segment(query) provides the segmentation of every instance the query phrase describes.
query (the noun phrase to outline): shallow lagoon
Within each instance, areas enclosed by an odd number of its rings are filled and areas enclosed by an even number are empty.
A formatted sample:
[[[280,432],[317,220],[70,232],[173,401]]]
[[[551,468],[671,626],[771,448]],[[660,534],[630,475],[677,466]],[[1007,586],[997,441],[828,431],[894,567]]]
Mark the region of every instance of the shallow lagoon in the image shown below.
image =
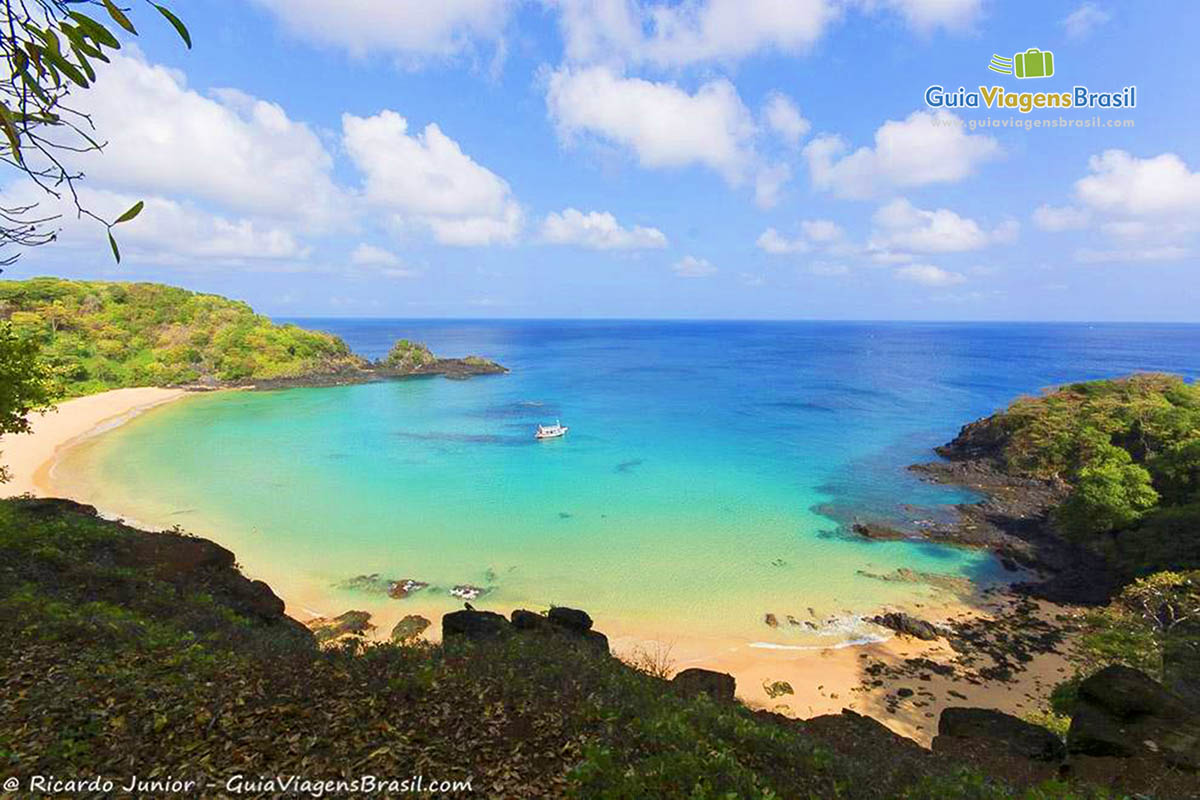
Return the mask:
[[[175,524],[231,545],[250,573],[267,579],[281,594],[337,612],[364,599],[334,586],[364,572],[426,581],[443,590],[460,583],[492,588],[478,607],[577,605],[603,620],[654,633],[687,632],[794,646],[827,645],[869,633],[854,617],[887,604],[933,603],[939,596],[930,586],[871,578],[901,568],[987,580],[1001,577],[992,559],[979,553],[906,542],[864,543],[838,534],[838,519],[894,514],[901,505],[919,507],[916,516],[936,515],[964,494],[923,484],[903,470],[972,419],[1004,405],[1015,395],[1057,383],[1154,368],[1197,376],[1200,326],[478,321],[308,320],[301,324],[333,330],[366,356],[377,357],[399,335],[425,340],[440,355],[480,353],[511,367],[511,375],[456,381],[434,378],[349,387],[200,395],[154,412],[70,451],[54,475],[104,508],[156,524]],[[572,430],[563,440],[534,442],[533,426],[561,418]],[[768,629],[762,622],[766,612],[817,623]],[[421,599],[451,608],[458,602],[425,589]]]

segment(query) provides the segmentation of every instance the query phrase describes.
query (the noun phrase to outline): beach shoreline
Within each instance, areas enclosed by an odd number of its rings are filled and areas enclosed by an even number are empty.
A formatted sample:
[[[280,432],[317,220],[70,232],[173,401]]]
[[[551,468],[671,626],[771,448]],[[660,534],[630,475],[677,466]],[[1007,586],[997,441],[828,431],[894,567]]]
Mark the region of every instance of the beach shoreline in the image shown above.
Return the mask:
[[[31,431],[19,434],[10,434],[0,437],[0,457],[9,470],[10,480],[0,485],[0,496],[11,497],[29,494],[40,497],[54,496],[51,473],[54,465],[65,451],[82,441],[116,427],[145,412],[183,397],[189,393],[182,389],[150,387],[117,389],[62,401],[48,412],[30,415]]]
[[[628,661],[648,658],[675,671],[695,667],[729,673],[737,680],[737,696],[749,706],[803,719],[848,709],[874,717],[898,733],[928,746],[934,734],[941,709],[955,704],[990,707],[1018,715],[1035,709],[1065,672],[1066,662],[1061,653],[1039,654],[1011,681],[967,685],[936,672],[904,681],[890,680],[874,685],[865,668],[871,663],[900,666],[921,658],[942,666],[957,656],[945,638],[927,642],[895,635],[883,641],[797,648],[768,647],[751,638],[716,637],[681,631],[669,636],[628,621],[598,618],[596,628],[609,637],[613,654]],[[0,449],[13,477],[3,488],[4,495],[64,496],[88,504],[87,491],[66,491],[54,481],[53,466],[68,449],[150,410],[188,395],[183,389],[119,389],[63,402],[56,411],[35,417],[31,433],[2,437]],[[425,638],[440,639],[441,616],[451,609],[417,595],[401,600],[376,601],[365,597],[362,607],[371,609],[374,639],[386,642],[394,625],[405,615],[420,614],[433,622]],[[349,610],[345,598],[320,585],[284,589],[272,583],[285,602],[287,614],[305,623],[320,615],[331,617]],[[984,617],[990,612],[978,598],[963,598],[926,609],[934,622]],[[216,531],[192,531],[236,551],[236,542]],[[248,577],[263,577],[267,565],[246,564]],[[509,614],[515,609],[490,606],[485,598],[474,603],[480,608]],[[1059,610],[1047,604],[1043,612],[1049,617]],[[143,527],[158,529],[151,514]],[[790,686],[791,693],[779,693],[780,681]],[[897,699],[900,688],[912,690]]]

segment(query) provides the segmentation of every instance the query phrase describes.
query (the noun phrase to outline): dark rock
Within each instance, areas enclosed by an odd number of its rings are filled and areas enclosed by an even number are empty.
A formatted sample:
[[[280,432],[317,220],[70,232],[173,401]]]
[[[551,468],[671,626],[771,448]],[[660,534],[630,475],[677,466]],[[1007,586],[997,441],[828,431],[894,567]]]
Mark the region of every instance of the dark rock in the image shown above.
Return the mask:
[[[563,607],[553,607],[548,612],[547,619],[552,623],[577,633],[584,634],[591,630],[593,622],[590,616],[584,611]]]
[[[906,698],[910,697],[915,693],[912,689],[905,687],[897,689],[896,693],[898,697],[902,698]]]
[[[431,624],[430,620],[418,615],[405,615],[394,627],[391,633],[391,641],[396,642],[406,642],[414,640],[420,636]]]
[[[610,646],[606,635],[597,631],[591,630],[583,633],[584,639],[598,650],[606,654],[610,653]]]
[[[1002,747],[1012,754],[1040,761],[1060,761],[1067,755],[1064,743],[1049,730],[996,710],[980,708],[953,707],[944,709],[939,720],[938,733],[931,745],[935,752],[957,753],[964,749]]]
[[[854,533],[864,538],[877,541],[903,540],[911,537],[902,531],[881,524],[856,522],[851,526]]]
[[[393,599],[403,599],[415,592],[419,591],[428,587],[428,583],[413,579],[406,578],[395,581],[392,581],[387,584],[387,595]]]
[[[1077,700],[1068,734],[1067,747],[1072,754],[1122,757],[1155,756],[1174,766],[1192,770],[1200,770],[1200,711],[1142,672],[1119,665],[1105,668],[1083,681],[1079,687]]]
[[[774,613],[766,613],[764,616],[764,623],[770,627],[778,627],[778,621]]]
[[[722,701],[733,701],[736,687],[735,678],[729,674],[698,668],[688,668],[675,675],[671,682],[685,697],[693,697],[703,693],[715,700]]]
[[[517,609],[512,612],[511,617],[511,621],[514,628],[524,631],[535,630],[545,630],[550,623],[546,616],[530,611],[522,609]]]
[[[371,616],[369,612],[358,610],[350,610],[332,619],[318,617],[306,623],[307,627],[313,632],[318,643],[324,644],[333,643],[348,637],[358,637],[363,636],[376,628],[370,621]]]
[[[931,623],[914,617],[904,612],[889,612],[872,618],[870,621],[876,624],[894,631],[900,634],[914,637],[921,640],[930,641],[937,639],[940,635],[937,629]]]
[[[501,615],[493,612],[472,610],[462,610],[443,615],[442,620],[443,640],[459,637],[477,640],[497,637],[503,635],[511,630],[511,624]]]
[[[236,599],[240,600],[243,610],[259,618],[268,620],[283,617],[285,610],[285,602],[275,594],[268,584],[260,580],[251,580],[244,583],[237,583],[232,586],[232,593]]]

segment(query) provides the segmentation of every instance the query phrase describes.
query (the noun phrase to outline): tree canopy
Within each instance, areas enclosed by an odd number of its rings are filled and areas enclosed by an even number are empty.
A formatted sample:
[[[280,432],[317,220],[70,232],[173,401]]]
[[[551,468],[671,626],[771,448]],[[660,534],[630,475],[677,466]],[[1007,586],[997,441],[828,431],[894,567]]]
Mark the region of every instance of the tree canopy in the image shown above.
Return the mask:
[[[36,342],[17,334],[10,322],[0,322],[0,435],[28,431],[30,426],[27,416],[32,412],[48,410],[57,392],[57,387],[49,371],[39,359],[39,350]],[[9,479],[7,469],[0,464],[0,483]]]

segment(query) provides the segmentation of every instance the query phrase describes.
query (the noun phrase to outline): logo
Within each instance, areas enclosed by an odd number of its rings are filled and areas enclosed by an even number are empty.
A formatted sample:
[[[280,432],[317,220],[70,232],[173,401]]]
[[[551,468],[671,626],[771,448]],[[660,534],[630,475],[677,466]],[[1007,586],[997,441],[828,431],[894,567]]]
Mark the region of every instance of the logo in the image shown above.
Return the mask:
[[[1048,86],[1038,91],[1011,91],[1000,85],[979,85],[974,91],[960,84],[956,90],[940,84],[932,84],[926,89],[924,99],[927,107],[937,109],[1010,109],[1026,114],[1048,110],[1071,109],[1129,109],[1137,107],[1137,85],[1132,85],[1101,91],[1093,91],[1089,86],[1078,84],[1060,87]],[[1055,60],[1052,51],[1030,48],[1009,57],[993,54],[988,64],[989,71],[1019,79],[1050,78],[1055,75]]]
[[[1046,78],[1054,75],[1054,57],[1052,51],[1043,51],[1037,48],[1030,48],[1022,53],[1016,53],[1011,59],[994,53],[988,66],[991,71],[1003,74],[1012,75],[1019,79],[1040,78]]]

